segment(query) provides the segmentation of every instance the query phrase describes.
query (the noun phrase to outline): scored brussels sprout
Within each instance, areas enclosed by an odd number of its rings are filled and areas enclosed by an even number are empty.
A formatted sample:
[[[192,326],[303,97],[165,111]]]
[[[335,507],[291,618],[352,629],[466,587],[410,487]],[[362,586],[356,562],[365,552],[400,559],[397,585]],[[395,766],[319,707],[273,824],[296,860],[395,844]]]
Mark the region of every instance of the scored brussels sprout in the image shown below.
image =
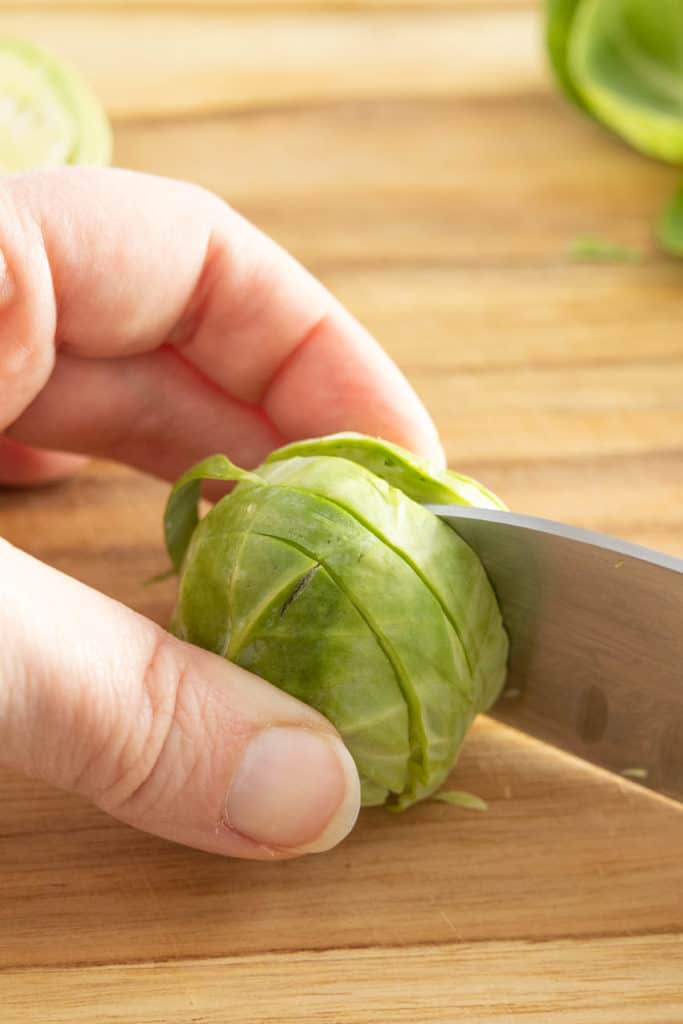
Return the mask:
[[[336,726],[354,758],[361,778],[363,803],[403,809],[437,791],[451,770],[474,715],[489,708],[502,690],[509,646],[495,596],[481,563],[469,546],[421,502],[504,507],[497,498],[468,477],[435,469],[399,447],[360,435],[340,434],[278,448],[254,473],[239,469],[223,456],[211,456],[187,472],[174,486],[165,515],[166,543],[181,582],[171,627],[177,636],[228,658],[316,708]],[[202,479],[233,481],[238,485],[199,521],[198,504]]]

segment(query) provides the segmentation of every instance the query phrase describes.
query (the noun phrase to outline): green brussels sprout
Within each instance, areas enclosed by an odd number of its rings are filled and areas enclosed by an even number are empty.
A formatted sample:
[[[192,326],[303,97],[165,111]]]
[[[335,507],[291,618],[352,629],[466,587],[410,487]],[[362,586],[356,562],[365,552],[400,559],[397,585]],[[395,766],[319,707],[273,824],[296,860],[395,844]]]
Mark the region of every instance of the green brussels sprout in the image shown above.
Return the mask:
[[[502,690],[509,646],[496,599],[483,567],[471,548],[421,502],[504,507],[497,497],[469,478],[434,468],[395,445],[354,434],[341,434],[292,444],[273,452],[255,472],[240,470],[222,455],[211,456],[187,472],[173,487],[164,517],[167,548],[181,580],[171,629],[180,638],[222,655],[316,708],[336,726],[354,758],[361,778],[363,803],[401,810],[437,791],[451,770],[474,715],[489,708]],[[199,521],[198,504],[202,479],[233,481],[238,484]]]
[[[546,38],[551,63],[561,85],[577,104],[644,153],[674,163],[683,163],[683,96],[681,92],[683,27],[683,4],[676,0],[550,0],[547,7]]]
[[[586,113],[646,155],[677,165],[683,165],[683,5],[680,0],[546,0],[545,40],[550,63],[558,83],[570,99]],[[683,223],[680,217],[680,198],[675,198],[659,220],[658,237],[663,248],[673,256],[683,255]]]
[[[0,39],[0,172],[14,172],[72,164],[108,164],[111,158],[112,142],[111,129],[102,105],[78,72],[45,50],[28,42],[14,39]]]

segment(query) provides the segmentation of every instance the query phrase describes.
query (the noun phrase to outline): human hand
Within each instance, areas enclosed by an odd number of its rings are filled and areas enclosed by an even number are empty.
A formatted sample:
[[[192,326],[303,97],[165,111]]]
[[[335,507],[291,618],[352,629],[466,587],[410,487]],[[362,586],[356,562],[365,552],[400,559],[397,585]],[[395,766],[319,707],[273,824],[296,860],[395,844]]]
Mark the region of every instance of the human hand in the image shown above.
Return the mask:
[[[300,265],[217,198],[191,185],[122,171],[73,168],[5,178],[0,187],[0,432],[0,483],[26,484],[57,478],[77,469],[81,455],[107,456],[172,480],[201,457],[218,450],[244,466],[256,466],[271,449],[288,440],[350,429],[385,436],[441,463],[443,458],[434,426],[406,380],[374,341]],[[349,833],[359,809],[359,786],[354,764],[332,726],[315,711],[219,657],[182,643],[136,613],[0,542],[0,759],[14,768],[84,795],[121,820],[164,837],[212,852],[250,858],[279,858],[328,849]]]

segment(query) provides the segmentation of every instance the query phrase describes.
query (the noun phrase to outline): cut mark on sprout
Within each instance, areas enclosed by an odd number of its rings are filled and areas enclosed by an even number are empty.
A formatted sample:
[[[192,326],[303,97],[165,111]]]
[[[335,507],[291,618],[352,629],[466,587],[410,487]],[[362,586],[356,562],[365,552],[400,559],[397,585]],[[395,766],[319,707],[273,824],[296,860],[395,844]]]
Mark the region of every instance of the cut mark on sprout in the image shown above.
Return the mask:
[[[305,591],[312,581],[315,574],[321,567],[321,563],[316,563],[296,584],[291,591],[282,606],[280,612],[280,618],[282,618],[292,603]]]

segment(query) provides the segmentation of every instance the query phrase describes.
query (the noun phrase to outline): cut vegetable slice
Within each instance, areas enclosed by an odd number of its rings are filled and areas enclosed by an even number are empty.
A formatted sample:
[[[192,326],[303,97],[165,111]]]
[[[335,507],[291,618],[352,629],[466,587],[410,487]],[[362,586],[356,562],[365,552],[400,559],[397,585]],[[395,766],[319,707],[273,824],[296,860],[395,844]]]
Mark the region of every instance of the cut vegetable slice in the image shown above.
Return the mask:
[[[679,0],[659,0],[655,3],[644,3],[640,0],[581,0],[572,22],[568,58],[570,79],[591,112],[608,127],[644,153],[674,163],[683,163],[683,3]]]
[[[481,798],[476,795],[464,791],[450,790],[435,793],[431,798],[433,800],[468,809],[480,811],[484,812],[488,810],[488,804]]]
[[[100,103],[80,75],[45,51],[29,43],[17,40],[0,40],[0,172],[13,172],[71,164],[107,164],[111,157],[111,133],[109,123]]]

